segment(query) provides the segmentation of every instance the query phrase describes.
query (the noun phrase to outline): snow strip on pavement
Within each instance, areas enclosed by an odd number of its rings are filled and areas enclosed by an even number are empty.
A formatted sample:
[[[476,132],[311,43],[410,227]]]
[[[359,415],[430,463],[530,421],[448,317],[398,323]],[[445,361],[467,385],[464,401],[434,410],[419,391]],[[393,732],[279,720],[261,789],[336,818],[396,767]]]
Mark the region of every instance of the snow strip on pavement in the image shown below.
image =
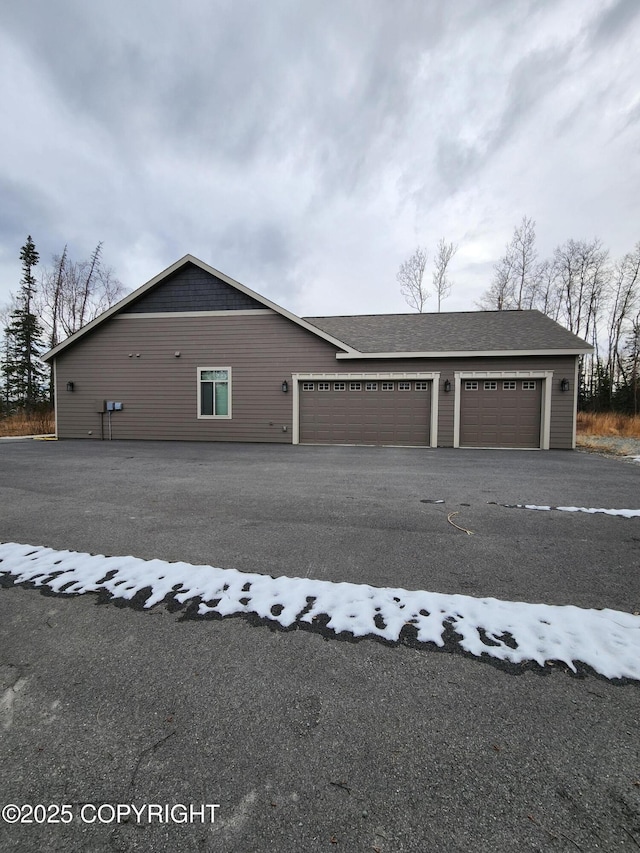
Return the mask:
[[[133,556],[111,557],[12,543],[0,544],[0,575],[13,576],[15,583],[30,582],[58,593],[77,594],[106,590],[114,598],[130,600],[141,590],[151,590],[143,606],[149,608],[169,597],[182,604],[193,599],[198,605],[198,615],[254,614],[288,628],[297,623],[311,623],[321,614],[330,617],[326,627],[337,633],[347,632],[356,637],[371,635],[398,642],[403,626],[414,625],[417,641],[444,646],[443,633],[449,623],[459,637],[459,647],[474,655],[487,654],[494,658],[511,663],[561,661],[576,672],[574,662],[583,662],[607,678],[628,678],[640,680],[640,616],[609,609],[600,610],[510,601],[391,588],[377,588],[366,584],[340,583],[303,578],[277,577],[179,562],[171,563],[157,559],[147,561]]]
[[[591,514],[596,514],[598,513],[628,518],[640,517],[640,509],[614,509],[567,506],[536,505],[520,504],[509,505],[507,504],[501,504],[507,508],[521,508],[529,510],[546,511],[580,512]]]

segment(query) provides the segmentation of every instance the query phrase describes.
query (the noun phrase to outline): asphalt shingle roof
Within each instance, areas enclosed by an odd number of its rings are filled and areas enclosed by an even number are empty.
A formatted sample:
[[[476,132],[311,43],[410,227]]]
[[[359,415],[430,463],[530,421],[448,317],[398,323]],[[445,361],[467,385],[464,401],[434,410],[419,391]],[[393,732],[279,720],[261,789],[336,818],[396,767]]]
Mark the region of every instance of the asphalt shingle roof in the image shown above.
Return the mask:
[[[342,316],[326,317],[308,317],[302,318],[360,352],[479,352],[564,350],[573,352],[591,349],[587,343],[539,311],[480,311],[472,312]]]

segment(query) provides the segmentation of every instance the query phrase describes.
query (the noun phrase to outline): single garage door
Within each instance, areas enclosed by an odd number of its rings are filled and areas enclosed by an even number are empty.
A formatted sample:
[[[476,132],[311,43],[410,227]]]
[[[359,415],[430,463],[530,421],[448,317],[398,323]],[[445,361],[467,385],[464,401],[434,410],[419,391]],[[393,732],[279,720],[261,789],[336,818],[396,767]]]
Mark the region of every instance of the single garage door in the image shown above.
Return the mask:
[[[425,446],[430,445],[430,415],[431,381],[404,381],[392,380],[380,381],[354,380],[336,381],[300,381],[300,442],[305,443],[322,443]]]
[[[543,379],[519,380],[469,380],[461,379],[460,421],[460,445],[470,447],[503,447],[540,448],[541,403]]]

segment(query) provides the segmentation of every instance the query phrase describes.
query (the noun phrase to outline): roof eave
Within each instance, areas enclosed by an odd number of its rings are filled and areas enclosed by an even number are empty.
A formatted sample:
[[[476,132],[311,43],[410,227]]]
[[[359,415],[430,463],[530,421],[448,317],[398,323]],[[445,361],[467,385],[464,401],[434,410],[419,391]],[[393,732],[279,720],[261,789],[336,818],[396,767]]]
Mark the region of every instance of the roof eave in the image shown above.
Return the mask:
[[[482,351],[476,350],[454,351],[374,352],[361,352],[337,353],[336,358],[340,360],[367,359],[399,359],[422,358],[458,358],[481,357],[515,357],[538,356],[560,356],[589,354],[593,351],[593,347],[587,346],[581,348],[577,347],[573,348],[533,350],[493,350]]]

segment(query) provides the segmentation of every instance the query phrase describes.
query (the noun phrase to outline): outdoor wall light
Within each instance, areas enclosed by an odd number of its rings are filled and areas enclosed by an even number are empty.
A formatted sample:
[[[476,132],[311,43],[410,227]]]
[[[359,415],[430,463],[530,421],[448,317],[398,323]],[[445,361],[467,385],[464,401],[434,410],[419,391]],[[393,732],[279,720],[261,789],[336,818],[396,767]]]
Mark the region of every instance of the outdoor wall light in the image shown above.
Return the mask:
[[[444,391],[448,394],[451,390],[451,383],[449,379],[444,380]]]
[[[178,358],[181,356],[181,352],[179,351],[175,351],[174,354],[175,357]]]
[[[289,389],[288,383],[286,379],[284,380],[283,381],[281,387],[283,393],[287,393]]]
[[[66,390],[69,392],[74,392],[74,383],[73,381],[69,381],[68,383],[67,381]]]
[[[566,392],[568,391],[570,386],[569,381],[567,378],[563,378],[560,384],[560,388],[562,392]]]

